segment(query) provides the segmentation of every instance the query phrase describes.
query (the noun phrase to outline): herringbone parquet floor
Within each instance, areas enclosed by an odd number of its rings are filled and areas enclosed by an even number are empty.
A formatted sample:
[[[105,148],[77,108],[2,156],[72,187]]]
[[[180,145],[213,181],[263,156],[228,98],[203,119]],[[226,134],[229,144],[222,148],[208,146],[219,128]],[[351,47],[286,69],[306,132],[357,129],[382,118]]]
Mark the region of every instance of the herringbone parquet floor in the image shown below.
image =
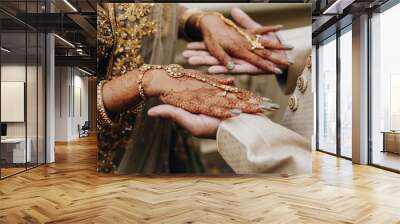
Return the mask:
[[[373,223],[400,223],[400,175],[367,166],[352,165],[351,162],[321,153],[314,153],[314,172],[311,176],[285,177],[258,177],[254,176],[228,177],[132,177],[103,175],[95,172],[96,151],[94,137],[68,144],[57,144],[57,163],[40,167],[7,179],[0,181],[0,223],[179,223]]]

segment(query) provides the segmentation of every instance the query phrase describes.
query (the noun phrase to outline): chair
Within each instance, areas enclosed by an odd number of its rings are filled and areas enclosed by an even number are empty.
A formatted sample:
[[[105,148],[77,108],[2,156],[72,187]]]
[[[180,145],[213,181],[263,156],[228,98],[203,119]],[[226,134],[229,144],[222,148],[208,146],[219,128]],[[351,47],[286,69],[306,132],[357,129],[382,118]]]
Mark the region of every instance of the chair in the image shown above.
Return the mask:
[[[89,135],[90,125],[89,121],[85,121],[85,123],[80,127],[79,123],[78,126],[79,138],[84,137],[90,136]]]

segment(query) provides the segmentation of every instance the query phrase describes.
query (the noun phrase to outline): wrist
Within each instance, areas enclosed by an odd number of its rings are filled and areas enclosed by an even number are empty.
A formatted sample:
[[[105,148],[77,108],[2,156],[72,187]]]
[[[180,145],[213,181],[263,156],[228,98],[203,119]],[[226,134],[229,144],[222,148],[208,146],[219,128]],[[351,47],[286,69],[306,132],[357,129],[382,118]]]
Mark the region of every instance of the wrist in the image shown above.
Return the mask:
[[[214,25],[218,23],[218,21],[221,21],[221,19],[219,15],[213,14],[200,14],[202,15],[198,15],[198,16],[195,21],[196,21],[195,25],[197,29],[201,31],[206,28],[212,26],[210,25]]]
[[[161,84],[159,83],[162,83],[162,76],[166,76],[166,72],[162,69],[152,69],[148,71],[144,74],[143,81],[143,85],[144,93],[146,97],[157,97],[163,94],[164,91]]]

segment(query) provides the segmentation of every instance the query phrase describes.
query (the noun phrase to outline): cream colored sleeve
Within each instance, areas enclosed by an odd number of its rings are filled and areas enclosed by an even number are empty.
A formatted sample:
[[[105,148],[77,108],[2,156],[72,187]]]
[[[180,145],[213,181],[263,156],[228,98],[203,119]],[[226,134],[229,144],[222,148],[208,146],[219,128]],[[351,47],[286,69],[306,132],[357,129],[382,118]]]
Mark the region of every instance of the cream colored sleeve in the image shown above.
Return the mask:
[[[297,78],[301,75],[303,70],[306,65],[307,58],[311,53],[312,42],[311,33],[311,25],[303,27],[285,30],[280,31],[276,33],[281,42],[284,44],[292,45],[295,48],[287,53],[290,60],[294,62],[294,64],[290,65],[288,72],[284,77],[276,76],[281,87],[286,95],[290,94],[295,90]]]
[[[310,142],[295,132],[273,122],[265,116],[245,114],[223,121],[220,125],[217,132],[217,142],[218,150],[222,157],[235,172],[239,174],[256,174],[260,173],[275,174],[285,174],[289,175],[300,174],[307,174],[311,173],[311,147]]]

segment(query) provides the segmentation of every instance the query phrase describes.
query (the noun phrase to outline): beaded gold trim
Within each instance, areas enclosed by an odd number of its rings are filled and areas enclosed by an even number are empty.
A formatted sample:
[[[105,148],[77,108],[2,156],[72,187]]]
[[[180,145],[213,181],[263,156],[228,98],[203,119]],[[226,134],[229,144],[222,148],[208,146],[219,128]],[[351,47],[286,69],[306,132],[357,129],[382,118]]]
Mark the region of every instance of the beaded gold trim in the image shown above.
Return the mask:
[[[107,81],[108,80],[103,80],[99,82],[97,86],[97,106],[98,118],[97,120],[98,126],[104,127],[105,126],[110,126],[112,125],[112,121],[107,114],[106,110],[103,103],[103,86]]]

